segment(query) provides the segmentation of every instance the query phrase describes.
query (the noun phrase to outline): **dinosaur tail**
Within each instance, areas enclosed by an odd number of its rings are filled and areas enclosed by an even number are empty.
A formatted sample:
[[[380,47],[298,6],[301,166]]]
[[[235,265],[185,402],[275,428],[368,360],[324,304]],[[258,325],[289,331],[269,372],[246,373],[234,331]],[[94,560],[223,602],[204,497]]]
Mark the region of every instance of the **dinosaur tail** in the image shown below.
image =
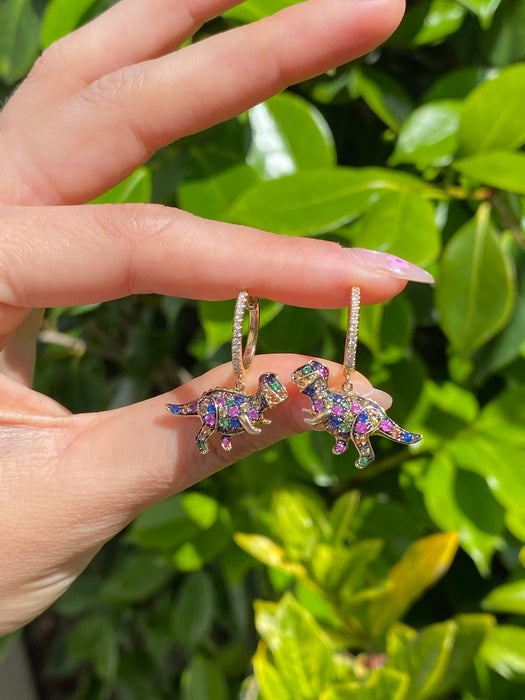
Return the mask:
[[[197,415],[198,409],[198,403],[195,401],[189,403],[183,404],[165,404],[166,410],[171,413],[177,415]]]
[[[386,437],[401,444],[414,444],[418,442],[422,439],[422,435],[410,432],[404,429],[389,418],[381,421],[379,432]]]

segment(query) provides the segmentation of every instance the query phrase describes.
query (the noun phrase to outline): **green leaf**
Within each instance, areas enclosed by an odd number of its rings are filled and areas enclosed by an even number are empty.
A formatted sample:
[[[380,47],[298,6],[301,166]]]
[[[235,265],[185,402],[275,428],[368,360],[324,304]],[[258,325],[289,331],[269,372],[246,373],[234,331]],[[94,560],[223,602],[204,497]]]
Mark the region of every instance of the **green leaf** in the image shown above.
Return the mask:
[[[258,181],[258,176],[255,170],[245,163],[250,135],[249,124],[243,122],[239,119],[233,119],[210,129],[189,142],[184,165],[184,178],[177,191],[177,200],[180,207],[196,215],[217,220],[221,220],[230,207],[240,195]]]
[[[525,57],[525,0],[504,1],[499,8],[489,29],[480,36],[480,44],[482,53],[489,65],[503,67],[521,60]]]
[[[183,506],[183,500],[181,495],[176,495],[152,506],[135,519],[127,534],[127,539],[143,547],[172,551],[199,532],[199,525],[190,518]]]
[[[284,548],[289,558],[293,560],[306,561],[310,559],[318,543],[325,540],[329,539],[332,533],[327,517],[316,498],[306,492],[298,491],[279,490],[275,492],[272,498],[271,511],[273,515],[272,524],[273,534],[283,542]]]
[[[478,17],[482,28],[487,29],[490,27],[493,17],[501,2],[501,0],[459,0],[459,2]]]
[[[348,543],[353,538],[352,529],[354,524],[354,520],[360,501],[360,493],[356,490],[352,490],[344,493],[336,500],[329,514],[329,519],[333,534],[332,541],[335,546],[344,545]]]
[[[457,630],[450,659],[445,673],[434,692],[436,697],[445,697],[453,690],[459,688],[464,680],[465,676],[472,667],[476,655],[486,635],[496,625],[496,620],[492,615],[482,614],[462,614],[454,617],[453,621],[457,626]]]
[[[439,685],[445,675],[450,659],[458,628],[454,620],[443,623],[432,625],[407,640],[403,639],[395,627],[389,634],[387,642],[388,666],[407,674],[410,679],[410,686],[406,696],[406,700],[425,700],[434,696]]]
[[[462,100],[476,87],[481,83],[487,80],[494,78],[498,73],[495,69],[491,69],[475,66],[468,66],[448,72],[442,75],[437,79],[426,93],[424,97],[425,101],[454,100]]]
[[[112,620],[107,616],[100,614],[81,619],[69,633],[67,640],[67,650],[71,658],[81,661],[88,661],[93,663],[96,675],[105,680],[114,680],[117,674],[119,654],[116,632]]]
[[[487,665],[508,680],[525,680],[525,628],[508,625],[499,625],[490,630],[485,639],[481,649],[481,657]]]
[[[456,352],[463,356],[471,353],[495,335],[505,324],[512,310],[514,299],[514,279],[511,265],[490,221],[490,209],[486,206],[480,206],[476,216],[456,233],[448,243],[443,254],[436,292],[436,302],[441,318],[441,325]]]
[[[286,7],[296,4],[297,0],[249,0],[241,5],[228,10],[221,15],[232,23],[248,23],[256,21],[262,18],[275,13]]]
[[[229,697],[227,683],[222,670],[217,662],[202,655],[194,655],[189,665],[183,672],[181,678],[181,700],[216,700],[225,700]]]
[[[430,166],[441,167],[450,164],[457,148],[457,135],[460,117],[460,101],[442,101],[430,102],[417,108],[402,125],[394,151],[390,159],[390,164],[411,163],[421,170]]]
[[[482,607],[487,610],[498,612],[509,613],[519,615],[525,615],[525,579],[521,579],[504,584],[493,589],[482,601]]]
[[[248,114],[251,128],[251,146],[246,161],[264,179],[272,179],[291,174],[301,169],[329,167],[336,164],[336,155],[333,137],[329,127],[321,113],[312,105],[304,99],[291,93],[282,93],[251,109]]]
[[[40,21],[33,7],[31,0],[4,0],[0,5],[0,79],[10,85],[22,78],[34,62],[39,52],[40,28]]]
[[[284,549],[268,538],[262,535],[253,535],[238,532],[233,536],[236,544],[260,562],[301,579],[307,576],[306,570],[301,564],[289,560]]]
[[[418,540],[411,545],[403,557],[390,571],[388,577],[388,588],[384,596],[371,604],[370,611],[371,631],[373,638],[379,638],[391,623],[401,618],[416,599],[428,588],[436,583],[449,569],[458,547],[458,535],[452,532],[431,535]]]
[[[430,516],[437,526],[443,530],[455,530],[459,533],[460,543],[471,557],[482,575],[489,576],[492,557],[494,550],[503,547],[504,510],[495,499],[485,481],[479,475],[456,469],[448,455],[442,452],[433,457],[422,485],[426,506]]]
[[[350,94],[354,99],[360,97],[364,100],[370,109],[388,126],[397,132],[401,124],[408,116],[413,108],[411,98],[401,83],[389,74],[375,67],[363,65],[358,65],[352,69],[350,74],[349,87]]]
[[[20,630],[17,630],[1,637],[0,638],[0,669],[3,663],[8,657],[16,642],[20,636]]]
[[[195,491],[190,491],[182,494],[182,507],[192,521],[198,525],[200,529],[207,530],[216,522],[219,515],[219,504],[215,499],[203,493]]]
[[[215,613],[215,596],[214,585],[209,575],[204,571],[199,571],[185,576],[176,598],[173,616],[173,628],[177,637],[186,649],[192,651],[208,635],[211,629]]]
[[[172,564],[177,570],[188,572],[198,570],[225,550],[231,540],[231,523],[229,511],[225,508],[220,508],[218,518],[210,528],[201,530],[192,537],[191,541],[187,541],[182,544],[171,558]]]
[[[459,145],[461,154],[470,154],[498,150],[515,150],[525,143],[525,125],[521,116],[525,110],[525,64],[516,64],[505,69],[494,79],[484,83],[475,88],[465,100],[462,108],[459,131]]]
[[[385,668],[372,671],[372,672],[365,682],[354,683],[350,683],[342,685],[337,685],[321,694],[319,700],[405,700],[410,683],[410,679],[406,674],[393,669]]]
[[[460,5],[452,0],[426,0],[411,7],[406,14],[400,26],[393,36],[391,42],[397,45],[420,46],[428,44],[432,45],[441,43],[446,37],[458,31],[462,24],[467,11]]]
[[[270,663],[267,657],[267,646],[260,641],[252,661],[255,675],[261,696],[265,700],[293,700],[293,695],[289,693],[286,685],[274,665]]]
[[[352,231],[352,244],[390,253],[418,264],[424,264],[437,258],[440,250],[440,236],[435,221],[433,204],[416,192],[406,189],[384,194],[371,206]]]
[[[377,198],[378,191],[385,190],[423,189],[424,185],[415,178],[403,174],[377,168],[354,169],[339,167],[338,168],[303,171],[274,180],[259,183],[241,195],[228,213],[228,220],[275,232],[294,235],[315,234],[331,231],[361,215]]]
[[[155,594],[173,578],[174,573],[163,557],[155,553],[145,551],[143,552],[134,552],[128,555],[124,561],[119,564],[105,581],[99,592],[100,598],[103,602],[120,603],[128,603],[142,601]]]
[[[261,620],[263,614],[267,619],[271,614],[267,606],[256,604],[256,626],[260,635],[267,644],[276,668],[292,696],[315,700],[321,691],[327,684],[333,672],[332,655],[334,651],[334,644],[310,614],[300,606],[290,594],[286,594],[274,610],[273,620]]]
[[[212,302],[204,301],[199,302],[199,317],[205,331],[207,355],[211,357],[224,343],[231,343],[232,326],[234,307],[234,302],[229,300]],[[261,303],[260,318],[260,328],[263,328],[281,312],[283,305],[278,303],[265,301]]]
[[[525,154],[502,151],[492,151],[485,153],[481,153],[455,161],[452,166],[463,175],[478,183],[499,189],[525,194]]]
[[[96,0],[75,0],[75,3],[70,0],[50,0],[46,6],[41,33],[41,40],[44,49],[60,38],[71,32],[79,26],[83,17],[90,8],[95,4]]]
[[[145,166],[141,166],[130,175],[123,181],[108,191],[93,200],[92,203],[98,204],[111,203],[126,203],[130,202],[141,203],[148,203],[151,198],[152,181],[151,172],[149,168]]]

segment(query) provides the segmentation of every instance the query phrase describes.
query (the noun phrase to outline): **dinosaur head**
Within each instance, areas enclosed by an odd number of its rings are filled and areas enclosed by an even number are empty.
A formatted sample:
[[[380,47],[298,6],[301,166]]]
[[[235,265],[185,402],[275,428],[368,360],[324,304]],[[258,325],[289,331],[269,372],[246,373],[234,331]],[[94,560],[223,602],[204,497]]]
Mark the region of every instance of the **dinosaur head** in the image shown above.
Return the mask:
[[[286,400],[288,396],[287,390],[280,382],[276,374],[272,373],[265,373],[259,376],[259,384],[258,393],[262,394],[266,400],[269,406],[274,406]]]
[[[320,379],[327,381],[329,372],[327,367],[321,363],[315,360],[310,360],[308,363],[298,368],[292,375],[292,380],[298,387],[300,391],[303,391],[316,381]]]

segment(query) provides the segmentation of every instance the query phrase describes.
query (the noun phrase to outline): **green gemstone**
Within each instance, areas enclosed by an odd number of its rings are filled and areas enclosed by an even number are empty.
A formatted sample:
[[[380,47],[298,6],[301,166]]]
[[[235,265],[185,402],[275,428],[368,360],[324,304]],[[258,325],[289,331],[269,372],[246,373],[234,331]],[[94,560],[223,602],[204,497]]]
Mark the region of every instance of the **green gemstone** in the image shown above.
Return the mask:
[[[351,428],[351,424],[346,422],[342,422],[339,427],[341,431],[345,432],[349,432]]]
[[[235,402],[233,398],[232,399],[231,397],[226,399],[226,405],[229,406],[233,406]]]
[[[273,390],[277,392],[281,389],[281,385],[280,382],[274,382],[270,385],[272,389]]]
[[[361,457],[359,460],[359,464],[362,466],[367,466],[368,462],[368,459],[364,457]]]
[[[219,421],[219,427],[223,429],[224,429],[228,428],[229,424],[228,420],[223,418],[222,417]]]
[[[306,375],[310,373],[311,371],[311,367],[308,365],[307,365],[303,367],[302,372],[302,373]]]

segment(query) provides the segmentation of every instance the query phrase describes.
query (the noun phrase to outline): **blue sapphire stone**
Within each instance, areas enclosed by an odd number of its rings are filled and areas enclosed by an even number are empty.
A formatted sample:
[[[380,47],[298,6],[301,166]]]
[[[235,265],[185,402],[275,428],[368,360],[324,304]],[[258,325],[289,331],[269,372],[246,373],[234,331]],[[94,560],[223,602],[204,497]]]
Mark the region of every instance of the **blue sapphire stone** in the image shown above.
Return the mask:
[[[234,399],[235,401],[235,403],[239,404],[243,403],[244,399],[244,397],[240,395],[235,395]]]
[[[311,386],[307,386],[302,392],[308,396],[309,396],[313,395],[315,392],[316,391],[313,385],[309,385]]]
[[[215,406],[212,402],[210,405],[209,403],[206,409],[207,413],[215,413]]]
[[[178,414],[181,412],[181,408],[180,405],[171,405],[170,407],[170,411],[174,414]]]
[[[366,412],[362,412],[358,415],[358,419],[361,421],[365,421],[368,419],[368,415]]]
[[[231,428],[237,428],[241,426],[240,422],[238,418],[237,418],[234,417],[229,419],[229,424]]]
[[[341,418],[337,416],[331,416],[329,420],[330,425],[335,428],[336,427],[338,427],[341,422],[342,418]]]
[[[412,441],[413,437],[412,433],[406,432],[403,436],[403,440],[408,443]]]

